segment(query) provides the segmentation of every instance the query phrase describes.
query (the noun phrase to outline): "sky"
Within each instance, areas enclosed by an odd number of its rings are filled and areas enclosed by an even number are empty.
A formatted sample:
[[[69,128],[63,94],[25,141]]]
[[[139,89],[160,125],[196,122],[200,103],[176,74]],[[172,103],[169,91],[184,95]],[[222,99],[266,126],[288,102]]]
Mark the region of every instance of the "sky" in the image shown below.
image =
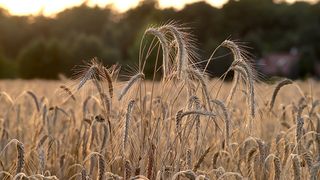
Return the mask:
[[[86,0],[0,0],[0,7],[4,8],[8,10],[10,14],[17,15],[31,15],[29,14],[36,15],[42,12],[46,16],[51,16],[65,9],[82,4]],[[92,6],[97,5],[103,7],[111,4],[117,11],[123,12],[130,8],[138,5],[141,0],[87,0],[88,4]],[[159,0],[159,4],[161,8],[170,7],[174,7],[178,9],[183,8],[185,4],[196,2],[201,0]],[[220,7],[229,0],[204,0],[207,2],[216,7]],[[291,3],[298,0],[284,0]],[[312,2],[317,0],[303,0],[306,1]]]

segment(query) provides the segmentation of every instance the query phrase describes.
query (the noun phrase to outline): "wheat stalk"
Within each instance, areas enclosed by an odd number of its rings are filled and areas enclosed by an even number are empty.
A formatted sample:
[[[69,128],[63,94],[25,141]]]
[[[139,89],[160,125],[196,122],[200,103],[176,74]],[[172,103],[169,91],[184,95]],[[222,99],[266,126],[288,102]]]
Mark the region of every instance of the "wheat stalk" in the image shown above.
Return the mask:
[[[112,77],[108,70],[108,68],[107,70],[104,66],[103,69],[103,73],[104,71],[103,76],[107,81],[108,83],[108,87],[110,98],[113,98],[113,90],[114,92]]]
[[[169,25],[165,25],[159,28],[160,31],[167,32],[169,31],[173,35],[178,46],[177,54],[176,58],[177,64],[177,75],[181,80],[186,74],[186,72],[188,68],[188,57],[187,42],[186,42],[182,32],[176,26],[172,24],[167,24]]]
[[[196,174],[192,171],[190,170],[186,170],[188,171],[182,171],[178,172],[175,174],[174,175],[172,178],[172,180],[176,180],[179,176],[183,176],[188,178],[191,179],[195,179],[196,178]]]
[[[310,176],[310,180],[317,180],[318,178],[318,174],[320,167],[320,162],[316,162],[318,163],[314,164],[310,172],[311,178]]]
[[[273,107],[276,99],[277,95],[281,88],[285,86],[293,83],[292,80],[288,79],[285,79],[281,81],[275,86],[272,96],[270,103],[270,109],[271,111]]]
[[[226,178],[227,177],[231,176],[235,176],[237,178],[243,179],[243,177],[240,173],[234,172],[226,172],[218,178],[218,180],[222,180]]]
[[[20,142],[18,141],[16,146],[17,146],[18,155],[18,159],[16,173],[17,174],[21,173],[23,168],[24,168],[25,163],[24,159],[25,155],[24,157],[25,152],[24,149],[24,145]]]
[[[134,76],[132,77],[131,78],[127,83],[122,90],[118,98],[119,102],[123,97],[133,85],[134,84],[139,80],[144,79],[145,77],[143,73],[139,73]]]
[[[128,138],[129,124],[130,126],[131,116],[132,110],[135,103],[135,100],[132,100],[128,103],[127,110],[125,124],[123,134],[123,143],[122,152],[124,153],[126,149],[126,146]]]
[[[301,172],[300,159],[298,155],[297,154],[293,154],[295,155],[292,155],[292,160],[293,164],[291,165],[293,165],[294,177],[295,180],[300,180],[301,178]]]
[[[274,155],[274,160],[273,158],[275,172],[273,173],[275,173],[274,176],[274,180],[280,180],[281,178],[281,162],[279,157],[275,156]]]
[[[150,28],[145,31],[145,34],[151,34],[157,37],[160,42],[162,48],[163,54],[163,62],[162,66],[163,70],[163,79],[166,79],[167,75],[169,72],[169,55],[168,42],[166,38],[164,33],[163,33],[159,30],[155,28]]]
[[[211,146],[207,148],[204,153],[203,153],[195,164],[193,168],[193,171],[196,172],[197,172],[197,171],[201,164],[204,160],[208,153],[210,152]]]
[[[301,138],[303,135],[303,130],[304,120],[301,116],[303,109],[307,106],[305,105],[302,106],[300,106],[298,110],[296,121],[296,144],[298,147],[298,153],[300,154],[302,150],[302,149],[301,145],[302,146],[300,142]]]

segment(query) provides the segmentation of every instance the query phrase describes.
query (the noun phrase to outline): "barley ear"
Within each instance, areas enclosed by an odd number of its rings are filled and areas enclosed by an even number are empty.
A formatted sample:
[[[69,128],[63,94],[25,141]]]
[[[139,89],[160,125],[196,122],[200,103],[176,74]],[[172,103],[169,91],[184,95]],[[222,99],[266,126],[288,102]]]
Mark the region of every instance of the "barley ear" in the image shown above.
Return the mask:
[[[319,162],[315,164],[314,164],[311,170],[310,175],[311,175],[310,180],[317,180],[319,176],[318,177],[318,173],[320,169],[320,162]]]
[[[18,154],[18,158],[17,167],[16,174],[21,173],[23,168],[24,168],[25,163],[24,158],[24,154],[25,154],[24,150],[24,146],[21,142],[17,142],[17,143],[16,147],[17,145]]]
[[[293,165],[294,176],[294,180],[300,180],[301,178],[301,172],[300,159],[298,155],[296,154],[294,154],[292,159]]]
[[[112,78],[110,72],[109,74],[108,68],[107,70],[104,66],[103,69],[104,74],[103,72],[103,78],[104,76],[108,83],[108,89],[110,97],[111,98],[113,98],[113,91],[114,91]]]
[[[274,159],[273,158],[275,172],[273,173],[275,173],[274,176],[274,180],[280,180],[281,174],[281,165],[280,158],[275,156]]]
[[[292,80],[288,79],[283,79],[285,80],[280,81],[276,86],[273,92],[272,97],[270,101],[270,109],[271,111],[273,107],[276,99],[277,95],[281,88],[285,86],[293,83]]]
[[[133,107],[135,103],[135,100],[131,100],[128,104],[125,123],[123,134],[123,145],[122,150],[123,154],[125,153],[127,141],[128,141],[128,135],[129,127],[131,119],[131,115]]]
[[[100,180],[104,180],[105,178],[105,174],[104,176],[105,172],[105,161],[103,156],[101,155],[97,156],[99,157],[98,161],[99,165],[99,174],[98,179]]]
[[[163,56],[163,62],[162,66],[163,70],[163,79],[165,80],[169,72],[169,55],[168,42],[166,38],[164,33],[155,28],[150,28],[145,31],[145,34],[151,34],[155,36],[159,39],[162,48]]]
[[[134,84],[139,80],[144,79],[145,77],[143,73],[139,73],[137,74],[130,79],[122,90],[118,98],[119,102],[121,100],[133,85]]]
[[[176,26],[172,25],[166,25],[159,28],[160,31],[169,31],[173,35],[178,46],[178,50],[176,58],[177,64],[178,78],[182,79],[182,77],[186,75],[186,71],[188,68],[188,56],[187,45],[184,37],[181,31]]]

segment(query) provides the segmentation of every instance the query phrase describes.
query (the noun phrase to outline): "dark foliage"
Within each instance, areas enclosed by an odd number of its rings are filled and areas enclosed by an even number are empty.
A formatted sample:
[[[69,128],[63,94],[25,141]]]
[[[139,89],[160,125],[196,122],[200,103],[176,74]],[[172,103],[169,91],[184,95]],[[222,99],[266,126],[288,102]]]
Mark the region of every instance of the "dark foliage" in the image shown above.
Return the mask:
[[[312,5],[304,2],[298,2],[293,4],[275,3],[271,0],[230,0],[220,10],[204,2],[190,4],[181,10],[167,9],[159,9],[156,0],[145,0],[138,7],[131,9],[124,13],[119,13],[110,8],[90,7],[85,4],[58,13],[55,17],[33,16],[25,16],[21,17],[9,15],[5,10],[0,9],[0,78],[7,78],[17,77],[26,78],[46,78],[53,79],[57,78],[59,73],[70,75],[70,68],[96,57],[106,65],[117,63],[124,65],[137,65],[138,59],[140,40],[145,29],[151,25],[159,25],[173,20],[192,28],[191,30],[197,40],[198,52],[200,60],[207,59],[212,51],[226,38],[237,39],[248,43],[254,60],[273,52],[289,52],[291,48],[296,48],[300,54],[299,72],[300,78],[309,75],[314,75],[314,63],[320,63],[320,2]],[[228,52],[220,49],[216,56],[223,56],[213,61],[208,70],[213,76],[221,75],[230,63],[230,55],[224,56]],[[152,75],[153,65],[147,65],[146,74]]]

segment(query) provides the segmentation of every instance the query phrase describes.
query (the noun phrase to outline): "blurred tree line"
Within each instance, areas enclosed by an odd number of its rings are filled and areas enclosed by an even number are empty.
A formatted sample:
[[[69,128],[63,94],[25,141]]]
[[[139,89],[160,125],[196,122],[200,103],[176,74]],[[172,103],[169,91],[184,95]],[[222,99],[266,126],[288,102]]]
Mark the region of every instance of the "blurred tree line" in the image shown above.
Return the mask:
[[[115,63],[134,65],[138,64],[138,56],[140,43],[144,30],[151,25],[158,25],[173,20],[192,28],[191,31],[197,40],[198,52],[202,60],[207,59],[215,48],[224,40],[228,38],[249,42],[247,45],[254,49],[249,50],[257,59],[268,53],[280,51],[288,51],[293,47],[297,48],[301,54],[301,76],[313,73],[312,64],[320,60],[320,2],[312,5],[304,2],[297,2],[291,5],[284,3],[275,3],[271,0],[231,0],[220,9],[214,7],[204,2],[193,3],[180,10],[176,10],[172,8],[159,9],[156,0],[145,0],[136,7],[122,13],[118,13],[109,6],[104,8],[87,6],[85,3],[80,6],[65,10],[59,13],[55,17],[33,16],[11,16],[5,9],[0,9],[0,78],[39,78],[56,79],[60,73],[70,76],[72,67],[97,56],[105,65],[111,65]],[[209,68],[212,75],[220,75],[229,64],[231,59],[230,55],[222,56],[229,52],[221,50],[217,55],[223,57],[213,61]],[[150,65],[146,71],[151,72],[154,66]]]

